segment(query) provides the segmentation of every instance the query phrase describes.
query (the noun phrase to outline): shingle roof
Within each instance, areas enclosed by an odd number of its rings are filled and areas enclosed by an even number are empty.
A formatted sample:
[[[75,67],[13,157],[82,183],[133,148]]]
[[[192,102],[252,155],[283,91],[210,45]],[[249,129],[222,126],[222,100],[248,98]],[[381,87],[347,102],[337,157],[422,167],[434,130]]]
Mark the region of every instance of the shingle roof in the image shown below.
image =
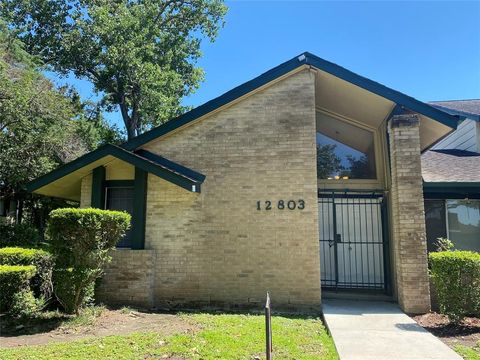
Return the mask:
[[[460,114],[474,119],[480,122],[480,99],[470,99],[468,100],[459,100],[439,101],[435,101],[429,102],[429,104],[441,110],[452,113],[456,114]],[[448,110],[454,110],[452,111]]]
[[[480,153],[454,149],[449,150],[429,150],[422,154],[422,175],[424,182],[480,182]]]

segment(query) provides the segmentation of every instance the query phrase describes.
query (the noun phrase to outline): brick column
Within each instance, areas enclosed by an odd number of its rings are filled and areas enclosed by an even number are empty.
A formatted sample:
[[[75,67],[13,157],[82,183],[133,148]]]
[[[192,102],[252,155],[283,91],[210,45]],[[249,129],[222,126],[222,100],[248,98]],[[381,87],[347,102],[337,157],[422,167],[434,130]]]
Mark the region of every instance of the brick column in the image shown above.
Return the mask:
[[[391,178],[392,182],[391,191],[392,245],[395,277],[398,300],[400,306],[406,313],[424,313],[430,311],[430,299],[424,209],[420,146],[419,120],[416,115],[397,115],[392,117],[389,123],[391,170]]]

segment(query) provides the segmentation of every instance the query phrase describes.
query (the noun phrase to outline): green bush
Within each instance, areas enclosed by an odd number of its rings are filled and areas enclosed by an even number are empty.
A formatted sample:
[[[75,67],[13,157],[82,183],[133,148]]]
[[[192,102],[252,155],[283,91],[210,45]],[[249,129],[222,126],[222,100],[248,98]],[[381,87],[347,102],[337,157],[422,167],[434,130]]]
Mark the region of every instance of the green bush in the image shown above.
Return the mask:
[[[41,242],[41,238],[39,233],[37,229],[28,224],[22,224],[0,224],[0,247],[14,246],[31,247],[38,247]]]
[[[9,312],[12,316],[16,317],[20,317],[30,318],[38,314],[42,310],[45,305],[44,298],[36,298],[31,290],[25,289],[18,292],[13,295],[11,303]]]
[[[37,271],[36,275],[32,278],[32,288],[37,296],[47,299],[49,298],[52,292],[52,281],[53,257],[49,252],[39,249],[28,249],[16,247],[10,247],[8,248],[0,248],[0,265],[33,265],[36,267]]]
[[[108,253],[125,234],[129,227],[131,218],[129,214],[125,212],[95,209],[64,208],[51,211],[48,223],[48,232],[50,236],[51,248],[55,258],[55,266],[53,274],[54,292],[58,300],[68,313],[78,313],[80,308],[92,294],[95,280],[101,276],[104,267],[111,259]]]
[[[0,265],[0,309],[5,310],[9,309],[14,295],[15,294],[23,290],[29,289],[29,283],[31,278],[35,275],[36,271],[35,266],[29,265],[30,266],[4,265]]]
[[[430,269],[433,282],[437,292],[438,300],[441,313],[446,314],[452,322],[457,323],[461,321],[466,315],[480,315],[480,253],[465,251],[447,251],[443,252],[433,252],[429,254]]]

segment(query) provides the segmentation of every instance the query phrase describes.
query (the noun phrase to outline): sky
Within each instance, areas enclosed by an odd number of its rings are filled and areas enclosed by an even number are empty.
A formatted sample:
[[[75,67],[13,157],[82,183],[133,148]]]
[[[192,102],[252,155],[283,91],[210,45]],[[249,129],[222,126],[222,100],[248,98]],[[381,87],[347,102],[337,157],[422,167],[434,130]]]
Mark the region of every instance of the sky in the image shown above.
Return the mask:
[[[480,1],[463,2],[459,1],[400,1],[349,2],[301,1],[226,1],[229,8],[224,27],[214,43],[204,42],[202,46],[203,56],[197,64],[205,70],[205,80],[194,94],[183,100],[183,104],[196,107],[282,63],[306,51],[423,101],[480,98]],[[97,99],[89,82],[73,79],[59,79],[53,74],[48,75],[59,84],[66,82],[74,85],[84,99]],[[119,112],[106,115],[109,121],[122,125]]]

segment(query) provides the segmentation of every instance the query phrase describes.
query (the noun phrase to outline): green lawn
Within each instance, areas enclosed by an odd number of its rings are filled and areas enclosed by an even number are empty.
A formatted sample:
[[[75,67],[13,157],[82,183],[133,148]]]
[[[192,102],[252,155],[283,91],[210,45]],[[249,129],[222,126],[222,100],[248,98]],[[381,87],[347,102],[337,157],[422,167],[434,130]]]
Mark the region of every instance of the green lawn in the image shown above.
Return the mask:
[[[469,347],[462,345],[456,345],[455,347],[455,351],[461,355],[464,359],[469,360],[480,360],[480,343],[479,341],[475,347]]]
[[[142,333],[136,333],[124,336],[111,336],[64,343],[7,349],[0,349],[0,359],[5,360],[16,359],[20,360],[67,359],[113,359],[117,360],[132,359],[169,358],[168,354],[177,359],[247,359],[264,358],[264,317],[259,315],[199,314],[183,314],[184,319],[198,324],[201,329],[194,333],[179,334],[164,338],[154,332]],[[278,359],[338,359],[332,341],[326,332],[320,319],[311,318],[273,316],[272,323],[274,357]]]

